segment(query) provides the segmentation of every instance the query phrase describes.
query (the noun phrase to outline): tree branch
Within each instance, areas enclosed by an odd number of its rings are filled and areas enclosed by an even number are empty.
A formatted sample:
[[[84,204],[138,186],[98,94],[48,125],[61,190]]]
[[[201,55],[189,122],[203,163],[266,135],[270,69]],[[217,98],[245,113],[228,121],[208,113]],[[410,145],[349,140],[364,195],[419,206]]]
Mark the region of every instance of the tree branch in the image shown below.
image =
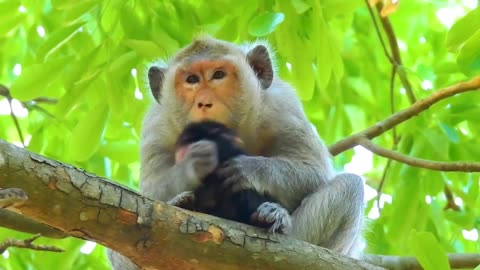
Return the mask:
[[[414,257],[386,256],[388,255],[367,255],[362,258],[366,261],[372,264],[378,265],[391,270],[421,270],[423,269],[417,259]],[[480,265],[480,254],[476,253],[470,254],[448,254],[448,260],[451,268],[454,269],[473,268]]]
[[[368,1],[369,0],[365,0],[368,9],[378,37],[379,37],[382,47],[386,56],[392,65],[397,69],[399,77],[405,89],[410,102],[411,103],[417,102],[410,83],[402,66],[402,62],[398,45],[396,36],[394,32],[393,27],[389,21],[388,17],[379,16],[384,30],[388,39],[392,55],[390,55],[387,49],[374,15],[373,10]],[[383,7],[382,1],[377,1],[376,5],[377,13],[380,14]]]
[[[24,240],[8,239],[1,243],[0,246],[0,254],[2,254],[7,248],[11,247],[26,248],[34,250],[43,251],[58,252],[62,252],[65,250],[55,247],[56,246],[42,245],[35,245],[31,243],[42,235],[38,234],[30,238]]]
[[[461,82],[446,88],[436,91],[430,96],[421,100],[419,100],[409,107],[394,114],[389,117],[362,131],[352,135],[330,146],[329,147],[330,153],[335,156],[358,145],[358,138],[366,138],[371,139],[380,135],[401,123],[424,111],[430,107],[430,106],[439,101],[459,93],[476,90],[480,87],[480,76],[479,76],[467,82]]]
[[[2,227],[18,231],[34,234],[40,233],[44,237],[59,239],[67,237],[68,235],[61,231],[35,221],[27,217],[13,211],[6,209],[0,209],[0,227]]]
[[[403,163],[416,167],[426,168],[428,169],[440,171],[450,171],[473,172],[480,172],[480,162],[447,162],[433,161],[412,157],[398,153],[394,151],[390,150],[374,145],[371,141],[366,138],[357,138],[357,144],[362,146],[374,153],[380,156],[394,160]]]
[[[343,256],[329,250],[281,235],[268,234],[266,230],[247,225],[181,209],[141,196],[134,191],[74,167],[38,155],[0,140],[0,188],[16,187],[24,190],[29,198],[19,209],[23,215],[62,231],[72,236],[96,242],[113,249],[130,258],[137,264],[145,268],[176,269],[281,269],[383,269],[364,262]]]

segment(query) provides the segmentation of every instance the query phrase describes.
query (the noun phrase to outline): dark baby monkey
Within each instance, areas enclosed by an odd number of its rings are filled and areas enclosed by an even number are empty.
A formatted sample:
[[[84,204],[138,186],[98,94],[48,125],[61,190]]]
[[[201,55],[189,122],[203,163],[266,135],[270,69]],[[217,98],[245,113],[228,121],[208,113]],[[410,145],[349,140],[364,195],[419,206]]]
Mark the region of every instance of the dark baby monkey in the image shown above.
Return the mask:
[[[272,198],[266,194],[262,194],[252,189],[243,190],[238,192],[232,193],[227,192],[222,186],[225,178],[219,174],[217,168],[202,179],[202,183],[197,189],[193,191],[193,196],[185,196],[183,201],[170,202],[185,209],[196,211],[248,224],[272,229],[270,231],[283,233],[286,228],[292,225],[284,223],[290,220],[286,218],[284,222],[275,222],[279,216],[266,216],[266,218],[260,218],[256,212],[262,204],[269,204],[269,209],[275,209],[282,208],[285,216],[288,216],[288,211],[274,202]],[[209,120],[188,124],[177,140],[175,160],[176,163],[182,162],[188,147],[194,143],[205,140],[214,142],[217,150],[218,167],[220,167],[231,159],[241,155],[246,155],[246,153],[242,148],[243,143],[234,130],[228,128],[223,124]]]

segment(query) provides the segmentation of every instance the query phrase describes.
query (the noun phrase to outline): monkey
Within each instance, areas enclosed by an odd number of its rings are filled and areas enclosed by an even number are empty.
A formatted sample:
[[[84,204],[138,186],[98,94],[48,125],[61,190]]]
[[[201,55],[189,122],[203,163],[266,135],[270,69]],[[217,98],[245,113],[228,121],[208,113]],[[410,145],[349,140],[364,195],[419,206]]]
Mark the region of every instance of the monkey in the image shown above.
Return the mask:
[[[219,169],[215,169],[201,180],[202,184],[194,190],[192,197],[188,200],[178,202],[174,201],[169,203],[190,210],[201,212],[228,219],[248,224],[266,228],[270,227],[270,231],[283,233],[291,227],[289,218],[279,219],[271,216],[266,220],[259,220],[259,215],[253,215],[260,206],[264,203],[270,204],[276,208],[280,208],[268,194],[260,194],[252,189],[243,190],[233,194],[226,193],[221,187],[224,178],[217,173]],[[214,121],[204,120],[199,122],[195,122],[188,124],[180,135],[177,141],[175,159],[177,163],[182,161],[189,145],[202,140],[214,141],[217,152],[218,165],[220,166],[234,157],[247,154],[241,147],[242,142],[233,129],[229,129],[224,125]],[[283,214],[284,218],[288,216],[286,209]]]
[[[201,183],[201,179],[217,167],[215,144],[206,140],[191,144],[186,152],[183,162],[175,163],[175,140],[188,123],[203,120],[215,120],[236,131],[244,143],[244,149],[250,155],[242,155],[232,159],[217,172],[225,178],[222,186],[231,193],[250,189],[273,196],[289,213],[291,227],[287,236],[321,246],[351,257],[359,257],[362,244],[361,230],[363,225],[364,198],[363,179],[355,174],[335,172],[328,149],[308,120],[294,88],[276,75],[274,55],[267,42],[262,41],[240,44],[231,43],[208,36],[199,36],[190,44],[180,49],[168,62],[155,64],[148,69],[148,82],[155,101],[144,119],[140,144],[140,190],[145,196],[162,201],[181,201],[191,198],[193,192]],[[114,252],[110,252],[109,257],[116,270],[138,269],[130,260]],[[258,208],[255,214],[262,219],[268,214],[277,214],[279,209],[264,209],[272,206],[266,205]]]

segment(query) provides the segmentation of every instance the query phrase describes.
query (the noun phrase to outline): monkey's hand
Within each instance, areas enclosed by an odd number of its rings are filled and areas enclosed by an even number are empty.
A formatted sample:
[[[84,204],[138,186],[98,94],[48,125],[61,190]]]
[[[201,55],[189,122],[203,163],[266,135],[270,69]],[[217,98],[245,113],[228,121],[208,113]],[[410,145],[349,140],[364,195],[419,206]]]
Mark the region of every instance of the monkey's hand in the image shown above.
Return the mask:
[[[218,165],[218,152],[215,143],[210,141],[205,140],[201,140],[192,144],[188,146],[185,156],[184,162],[188,163],[187,164],[187,169],[190,177],[198,179],[202,179],[208,174],[212,172]]]
[[[258,179],[256,172],[258,168],[256,162],[256,157],[246,156],[239,156],[224,163],[219,169],[218,173],[225,179],[222,185],[225,191],[232,194],[243,190],[252,189],[257,191],[261,193],[264,191],[261,184]]]
[[[193,207],[195,199],[194,193],[191,191],[186,191],[177,195],[166,203],[168,204],[189,210],[193,210]]]
[[[255,212],[251,215],[250,220],[254,225],[261,227],[269,227],[269,232],[274,233],[287,234],[291,231],[292,223],[291,218],[287,210],[278,204],[270,202],[264,202],[259,206]]]

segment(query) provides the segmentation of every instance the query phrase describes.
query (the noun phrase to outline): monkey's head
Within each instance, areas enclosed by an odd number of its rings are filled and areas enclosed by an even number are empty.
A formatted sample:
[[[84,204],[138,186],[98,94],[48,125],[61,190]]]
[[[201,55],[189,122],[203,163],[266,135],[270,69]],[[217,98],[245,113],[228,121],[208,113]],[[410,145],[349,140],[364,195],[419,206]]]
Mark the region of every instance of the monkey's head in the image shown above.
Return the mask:
[[[206,120],[213,120],[234,128],[247,114],[252,112],[252,107],[258,108],[255,103],[260,103],[262,91],[269,88],[273,79],[273,69],[271,60],[266,46],[262,45],[250,46],[238,46],[208,37],[199,37],[191,44],[181,50],[173,57],[168,67],[162,68],[155,66],[150,67],[148,74],[149,82],[152,93],[156,100],[163,106],[170,106],[171,110],[180,111],[176,117],[184,123]]]
[[[244,154],[242,149],[243,143],[234,130],[228,128],[222,124],[214,121],[204,120],[206,121],[196,122],[188,124],[178,138],[176,145],[176,163],[183,160],[187,147],[191,144],[203,140],[208,140],[214,142],[217,147],[219,163],[221,163],[236,156]]]

